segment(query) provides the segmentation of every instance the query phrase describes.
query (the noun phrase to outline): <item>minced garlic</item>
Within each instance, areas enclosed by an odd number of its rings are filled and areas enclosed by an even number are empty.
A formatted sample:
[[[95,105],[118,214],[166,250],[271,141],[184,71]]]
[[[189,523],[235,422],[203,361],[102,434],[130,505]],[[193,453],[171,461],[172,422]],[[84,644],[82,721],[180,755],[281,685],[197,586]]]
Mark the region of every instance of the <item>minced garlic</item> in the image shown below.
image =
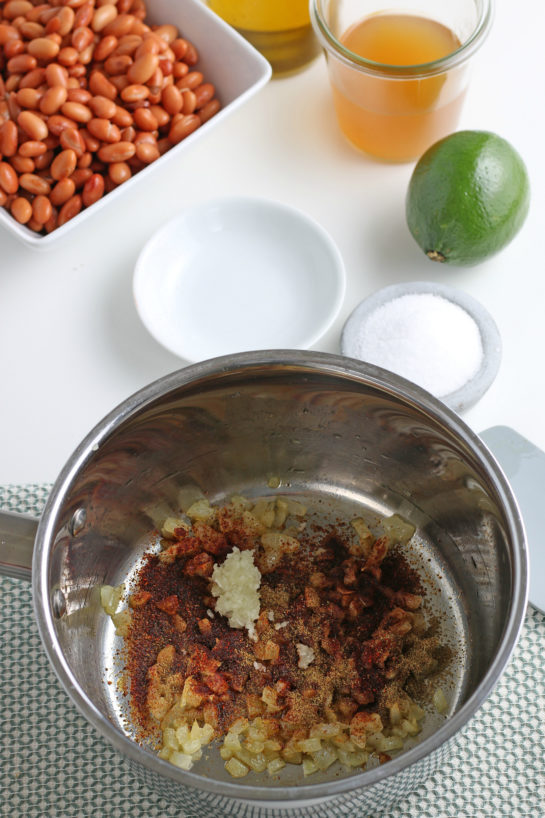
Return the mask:
[[[227,617],[231,628],[247,628],[249,637],[255,641],[257,637],[254,624],[260,613],[260,602],[259,589],[261,582],[261,574],[253,561],[253,551],[241,551],[235,546],[220,566],[216,565],[213,571],[211,591],[213,596],[217,597],[216,612]]]

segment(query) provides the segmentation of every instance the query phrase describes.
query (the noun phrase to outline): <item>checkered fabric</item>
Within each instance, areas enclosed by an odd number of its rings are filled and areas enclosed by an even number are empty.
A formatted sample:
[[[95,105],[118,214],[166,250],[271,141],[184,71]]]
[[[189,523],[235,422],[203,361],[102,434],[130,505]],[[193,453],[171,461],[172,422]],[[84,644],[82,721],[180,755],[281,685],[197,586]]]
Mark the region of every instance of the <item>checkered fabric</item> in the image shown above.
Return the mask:
[[[227,814],[237,816],[258,814],[240,807],[226,805],[222,799],[206,802],[190,790],[181,809],[146,785],[144,776],[105,743],[77,712],[59,684],[42,649],[33,616],[30,587],[23,582],[0,577],[0,814],[14,818],[187,818],[222,818]],[[394,807],[383,810],[379,790],[373,810],[374,818],[545,818],[545,617],[530,606],[517,649],[497,688],[462,732],[438,771]],[[0,486],[0,507],[38,515],[50,490],[48,485]],[[308,811],[308,815],[370,818],[356,803],[335,803]],[[268,809],[263,815],[277,815]]]

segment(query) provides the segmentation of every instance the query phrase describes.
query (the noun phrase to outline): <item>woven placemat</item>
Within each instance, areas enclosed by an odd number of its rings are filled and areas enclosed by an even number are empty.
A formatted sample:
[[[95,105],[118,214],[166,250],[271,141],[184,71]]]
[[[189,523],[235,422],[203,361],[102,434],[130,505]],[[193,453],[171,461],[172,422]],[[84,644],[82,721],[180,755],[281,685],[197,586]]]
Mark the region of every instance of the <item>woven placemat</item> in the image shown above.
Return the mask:
[[[0,577],[0,727],[0,814],[16,818],[153,818],[198,818],[173,806],[146,787],[122,757],[111,748],[77,712],[59,684],[42,649],[32,610],[30,587],[23,582]],[[495,691],[464,730],[460,741],[442,770],[382,818],[545,818],[545,617],[530,606],[515,654]],[[48,485],[0,486],[0,508],[39,515],[50,489]]]

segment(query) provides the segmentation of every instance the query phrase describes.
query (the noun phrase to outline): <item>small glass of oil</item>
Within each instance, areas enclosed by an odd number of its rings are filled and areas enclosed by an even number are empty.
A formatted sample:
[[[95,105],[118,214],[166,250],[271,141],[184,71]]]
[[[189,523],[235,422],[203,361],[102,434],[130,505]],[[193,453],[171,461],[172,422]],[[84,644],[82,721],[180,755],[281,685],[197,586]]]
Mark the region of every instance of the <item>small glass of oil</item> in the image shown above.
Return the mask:
[[[378,159],[401,162],[415,160],[433,143],[456,129],[467,88],[469,59],[482,43],[490,27],[492,15],[491,0],[391,0],[310,0],[311,23],[326,55],[335,111],[341,131],[354,146]]]
[[[320,47],[311,25],[308,0],[208,0],[208,6],[244,36],[271,64],[274,77],[283,76],[297,72],[313,60],[320,53]]]

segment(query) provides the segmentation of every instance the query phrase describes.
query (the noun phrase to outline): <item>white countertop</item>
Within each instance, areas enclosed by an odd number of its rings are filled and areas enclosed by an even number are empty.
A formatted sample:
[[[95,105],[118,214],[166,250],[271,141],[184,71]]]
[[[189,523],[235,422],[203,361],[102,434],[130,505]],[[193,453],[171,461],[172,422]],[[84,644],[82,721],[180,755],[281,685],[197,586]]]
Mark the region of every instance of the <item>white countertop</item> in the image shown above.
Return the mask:
[[[176,174],[163,168],[124,203],[115,220],[108,209],[98,212],[51,251],[27,249],[6,231],[0,232],[0,379],[3,387],[0,408],[0,483],[52,482],[80,440],[113,407],[141,387],[186,363],[164,350],[144,329],[134,309],[131,285],[135,258],[150,235],[187,203],[235,193],[267,197],[294,205],[318,220],[337,242],[346,263],[348,280],[345,302],[335,324],[314,348],[338,353],[342,324],[359,301],[382,286],[410,280],[439,281],[458,287],[479,299],[495,319],[502,337],[503,359],[496,382],[464,419],[477,432],[498,424],[510,425],[545,450],[545,370],[540,359],[545,346],[545,263],[541,255],[545,225],[545,115],[543,38],[545,7],[539,0],[497,0],[496,18],[488,39],[475,60],[472,81],[460,127],[494,131],[510,141],[526,160],[532,185],[532,207],[522,231],[504,251],[484,264],[473,268],[449,268],[428,261],[411,237],[405,224],[404,197],[413,164],[389,165],[372,162],[350,146],[340,134],[334,118],[323,56],[298,75],[272,82],[180,158]]]

